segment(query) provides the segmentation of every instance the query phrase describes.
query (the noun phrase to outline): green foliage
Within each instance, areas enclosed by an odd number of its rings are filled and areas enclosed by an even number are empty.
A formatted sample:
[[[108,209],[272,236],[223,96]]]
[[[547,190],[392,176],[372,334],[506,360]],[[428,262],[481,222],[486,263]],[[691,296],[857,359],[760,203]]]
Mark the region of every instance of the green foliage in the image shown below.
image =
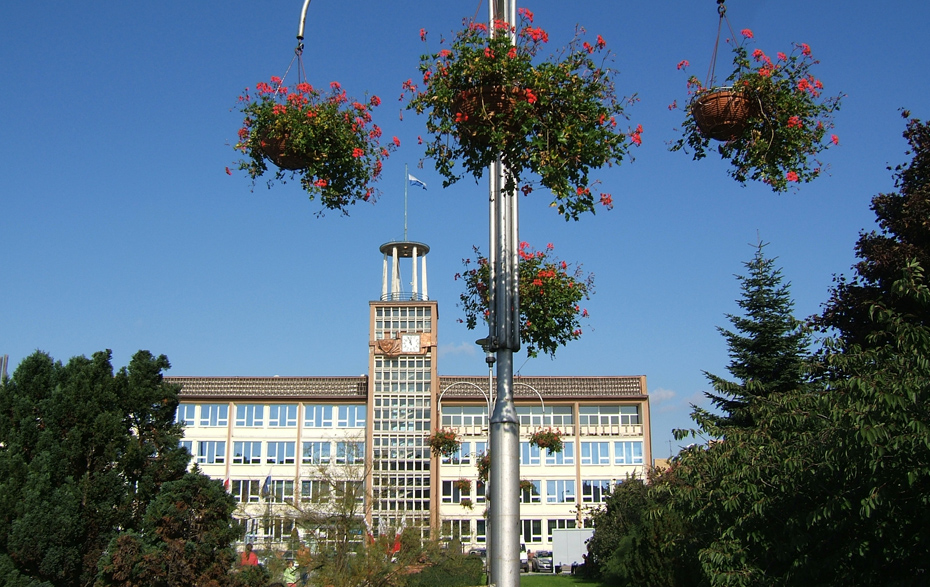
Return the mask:
[[[733,46],[733,69],[725,84],[749,103],[748,117],[744,127],[737,135],[717,146],[718,154],[732,165],[729,175],[741,183],[751,180],[766,183],[776,192],[786,191],[792,183],[811,181],[823,172],[823,164],[816,156],[839,140],[835,135],[826,136],[833,125],[833,113],[839,110],[842,96],[826,97],[822,94],[823,84],[811,74],[812,67],[819,62],[812,57],[810,46],[796,43],[789,54],[779,52],[774,61],[757,48],[750,55],[746,46],[741,43]],[[683,136],[671,145],[671,151],[692,149],[694,160],[705,158],[712,139],[702,132],[696,123],[693,108],[695,101],[719,88],[714,86],[714,80],[709,80],[706,88],[695,76],[691,76],[688,82],[690,102],[685,109],[686,117],[682,124]],[[746,39],[753,39],[752,31],[745,29],[741,32]],[[681,70],[688,63],[684,61],[678,65]]]
[[[239,584],[229,571],[236,559],[230,544],[239,537],[240,531],[233,523],[231,515],[236,505],[234,500],[224,489],[219,481],[210,479],[195,470],[176,481],[164,483],[156,498],[148,506],[140,533],[128,532],[120,534],[110,545],[99,564],[98,586],[161,585],[176,587],[212,584],[218,586]]]
[[[17,368],[0,399],[0,465],[0,552],[8,555],[22,574],[63,586],[90,584],[96,572],[96,561],[119,528],[139,528],[146,508],[164,482],[182,477],[190,457],[178,444],[181,430],[174,422],[178,388],[164,384],[161,371],[169,366],[167,359],[140,350],[127,367],[113,373],[109,351],[95,353],[92,358],[74,357],[65,366],[40,351],[26,358]]]
[[[478,557],[464,555],[458,550],[450,548],[444,550],[442,556],[436,561],[424,567],[420,572],[410,575],[406,582],[407,587],[473,587],[481,584],[484,572],[482,560]]]
[[[526,241],[519,244],[518,284],[521,342],[526,343],[528,356],[536,357],[540,351],[554,357],[557,348],[581,337],[580,318],[588,318],[588,312],[578,304],[583,298],[587,299],[593,291],[594,276],[583,272],[580,264],[573,266],[552,256],[553,244],[548,244],[545,251],[535,251]],[[479,318],[486,321],[489,315],[490,279],[490,264],[475,246],[476,261],[473,267],[470,258],[463,261],[466,268],[463,274],[456,274],[456,281],[460,278],[464,281],[465,290],[460,296],[460,306],[464,309],[466,326],[473,330],[477,325]]]
[[[499,157],[505,162],[505,190],[515,192],[527,171],[539,176],[541,184],[551,190],[559,213],[576,221],[583,212],[594,212],[597,201],[612,208],[611,194],[592,195],[589,170],[620,163],[629,153],[629,142],[640,144],[641,126],[628,134],[618,129],[617,118],[625,118],[625,101],[616,99],[614,80],[615,70],[608,66],[611,55],[599,35],[593,45],[584,40],[581,28],[566,48],[544,60],[537,59],[541,46],[549,41],[545,30],[532,26],[533,13],[521,8],[518,26],[498,21],[492,31],[484,24],[466,21],[447,47],[444,39],[438,52],[423,54],[420,63],[424,89],[420,90],[410,79],[403,86],[412,95],[407,109],[428,113],[427,128],[433,139],[427,142],[426,156],[434,160],[437,171],[445,178],[444,187],[453,184],[467,173],[477,178]],[[470,109],[466,101],[488,87],[495,96]],[[522,187],[525,194],[533,190],[527,182]],[[426,33],[421,30],[421,38],[426,42]],[[456,169],[456,161],[465,169]]]
[[[239,169],[246,171],[254,180],[268,171],[267,164],[269,160],[278,166],[273,179],[283,181],[290,171],[290,177],[299,176],[301,185],[313,201],[317,196],[325,209],[340,211],[347,215],[347,207],[359,201],[373,201],[378,192],[371,185],[380,177],[383,161],[399,143],[396,137],[384,146],[380,145],[381,129],[372,122],[371,110],[381,103],[376,95],[362,103],[348,98],[337,82],[332,82],[328,95],[306,83],[298,83],[292,88],[281,86],[281,78],[271,77],[271,85],[259,81],[253,96],[247,91],[239,97],[240,111],[246,115],[234,148],[248,157],[239,162]]]
[[[593,512],[594,534],[588,544],[588,557],[584,574],[596,576],[605,584],[618,585],[700,585],[700,573],[693,556],[688,556],[689,524],[668,506],[669,491],[656,489],[677,482],[674,471],[651,471],[648,485],[643,479],[634,477],[616,485],[603,507]]]

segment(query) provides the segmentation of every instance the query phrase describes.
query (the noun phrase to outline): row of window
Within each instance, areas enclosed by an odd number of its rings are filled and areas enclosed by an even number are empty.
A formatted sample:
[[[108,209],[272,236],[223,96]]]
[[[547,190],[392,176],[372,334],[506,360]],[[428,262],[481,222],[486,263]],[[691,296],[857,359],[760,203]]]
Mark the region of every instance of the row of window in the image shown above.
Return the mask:
[[[364,502],[364,486],[362,481],[346,480],[312,479],[299,481],[300,494],[295,496],[295,481],[291,479],[272,479],[270,476],[263,481],[256,479],[232,480],[229,489],[232,496],[240,503],[293,503],[296,496],[301,502],[322,503],[328,503],[334,500],[343,503],[348,499],[353,499],[359,502]]]
[[[441,538],[446,540],[459,539],[465,542],[487,543],[487,519],[447,519],[442,521],[441,528]],[[545,540],[542,532],[544,521],[547,531],[545,537],[550,541],[555,529],[571,529],[576,527],[576,519],[527,519],[521,521],[521,534],[523,542],[527,544],[541,543]],[[474,535],[471,533],[474,526]]]
[[[643,441],[585,441],[581,443],[581,465],[632,465],[643,464]],[[528,442],[520,442],[520,462],[521,466],[548,465],[574,465],[576,461],[575,441],[563,441],[563,451],[554,454]],[[442,464],[455,465],[469,465],[477,462],[477,457],[487,451],[487,442],[470,442],[466,441],[461,443],[455,453],[442,459]],[[613,455],[611,455],[611,445],[613,445]]]
[[[366,423],[367,406],[362,404],[344,404],[340,405],[320,404],[305,404],[303,412],[303,427],[308,428],[334,428],[364,428]],[[234,426],[239,427],[264,428],[295,428],[298,422],[298,404],[236,404]],[[229,404],[202,404],[180,403],[176,413],[176,421],[186,426],[215,427],[227,427],[229,422]]]
[[[565,480],[521,480],[520,503],[524,504],[543,503],[576,503],[575,480],[563,479]],[[472,486],[470,482],[466,483],[458,480],[442,481],[442,503],[462,503],[462,499],[467,499],[473,503],[486,503],[486,484],[479,480]],[[605,502],[610,493],[612,485],[610,479],[586,479],[581,481],[582,495],[581,503],[600,503]]]
[[[633,425],[640,424],[639,405],[595,405],[593,406],[579,406],[579,425],[584,426]],[[520,426],[535,427],[549,426],[556,427],[567,427],[574,424],[573,406],[551,406],[544,408],[540,406],[523,406],[516,408]],[[451,406],[442,408],[441,421],[443,426],[488,426],[488,414],[486,406]]]
[[[232,464],[296,464],[296,441],[234,441],[232,445]],[[364,462],[365,442],[343,441],[312,441],[302,443],[301,463],[317,465],[336,464],[358,464]],[[180,443],[189,451],[199,464],[223,464],[227,462],[227,441],[199,441],[185,440]]]

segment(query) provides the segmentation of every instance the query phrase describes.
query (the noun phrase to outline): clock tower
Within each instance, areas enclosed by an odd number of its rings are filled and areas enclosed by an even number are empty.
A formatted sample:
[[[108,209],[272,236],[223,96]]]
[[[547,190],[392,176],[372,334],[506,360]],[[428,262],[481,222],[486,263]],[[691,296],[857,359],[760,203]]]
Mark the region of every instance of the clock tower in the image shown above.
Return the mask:
[[[379,534],[391,534],[403,527],[418,527],[423,537],[428,537],[430,528],[438,529],[438,501],[438,475],[431,475],[431,467],[438,467],[432,456],[427,440],[436,419],[435,411],[438,382],[436,364],[438,305],[428,297],[426,259],[430,249],[426,244],[412,241],[396,241],[383,244],[380,248],[383,258],[381,298],[370,302],[368,413],[372,415],[368,443],[371,448],[371,466],[367,476],[371,499],[370,513],[372,530]],[[409,289],[402,287],[402,264],[409,267]]]

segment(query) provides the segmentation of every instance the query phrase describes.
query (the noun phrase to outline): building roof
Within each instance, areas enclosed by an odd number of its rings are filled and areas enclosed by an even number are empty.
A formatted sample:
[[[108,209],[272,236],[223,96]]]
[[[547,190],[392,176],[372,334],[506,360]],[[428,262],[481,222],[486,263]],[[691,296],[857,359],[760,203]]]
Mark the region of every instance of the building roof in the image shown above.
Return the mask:
[[[167,383],[181,384],[181,399],[235,399],[239,398],[324,399],[349,399],[364,400],[368,393],[368,376],[342,377],[171,377],[164,378]],[[535,399],[537,390],[545,399],[645,399],[647,395],[645,376],[546,376],[542,377],[514,377],[514,399]],[[439,387],[446,400],[453,398],[475,400],[485,398],[481,391],[488,389],[488,376],[439,376]]]
[[[338,398],[347,399],[352,398],[363,399],[367,398],[368,388],[368,376],[356,376],[354,377],[164,377],[166,382],[182,385],[181,399],[213,398],[218,399],[253,398],[280,398],[295,399],[312,398],[317,399]]]

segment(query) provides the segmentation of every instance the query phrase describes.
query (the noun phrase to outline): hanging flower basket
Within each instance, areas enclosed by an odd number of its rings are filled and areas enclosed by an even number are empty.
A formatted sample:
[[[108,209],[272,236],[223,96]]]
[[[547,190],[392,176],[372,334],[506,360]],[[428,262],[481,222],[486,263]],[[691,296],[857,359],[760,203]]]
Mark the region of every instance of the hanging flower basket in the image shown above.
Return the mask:
[[[273,179],[269,183],[297,178],[312,200],[318,198],[324,209],[337,210],[347,214],[347,207],[359,201],[374,201],[378,193],[373,186],[380,176],[384,160],[401,142],[395,137],[383,146],[380,141],[383,132],[372,120],[372,110],[381,103],[376,95],[361,102],[349,98],[338,82],[332,82],[328,92],[315,88],[307,83],[298,83],[291,87],[283,86],[281,78],[271,77],[271,83],[259,82],[253,91],[246,90],[239,98],[240,110],[245,116],[234,148],[246,156],[237,165],[255,181],[269,171],[269,162],[275,168]]]
[[[561,452],[563,448],[563,444],[561,438],[561,432],[550,427],[545,429],[540,429],[530,435],[530,444],[536,445],[541,449],[547,449],[550,454]]]
[[[554,247],[550,242],[544,251],[536,251],[527,242],[521,242],[519,246],[518,291],[520,298],[520,336],[529,357],[536,357],[540,351],[553,357],[559,347],[579,338],[582,334],[581,319],[588,317],[588,311],[580,305],[582,298],[588,298],[593,289],[593,274],[584,274],[580,264],[571,265],[555,257],[552,253]],[[479,249],[474,247],[477,263],[469,259],[463,260],[466,270],[454,278],[464,280],[465,290],[461,295],[459,304],[464,310],[465,316],[464,321],[468,329],[476,328],[479,318],[486,321],[488,316],[490,267],[486,258],[482,256]]]
[[[437,456],[450,457],[459,449],[460,443],[454,430],[448,429],[437,429],[433,434],[428,437],[428,443],[433,454]]]
[[[461,478],[453,482],[454,487],[458,489],[461,494],[470,494],[472,481],[466,478]]]
[[[817,64],[808,45],[796,43],[790,53],[778,52],[771,58],[760,49],[750,50],[746,45],[754,36],[751,30],[744,28],[740,44],[733,40],[733,70],[726,79],[727,88],[716,86],[712,77],[704,83],[690,75],[687,84],[691,102],[686,106],[681,138],[670,144],[671,151],[692,151],[694,160],[702,159],[710,152],[716,152],[731,164],[728,174],[739,182],[760,181],[780,192],[818,177],[826,166],[818,157],[820,153],[839,142],[838,136],[828,133],[833,127],[833,114],[839,109],[842,96],[829,97],[823,94],[824,84],[812,74],[812,67]],[[689,61],[681,61],[677,69],[686,70]],[[715,145],[710,141],[722,141]]]
[[[703,134],[713,139],[721,141],[728,141],[740,135],[745,129],[750,111],[750,102],[742,93],[735,91],[731,88],[722,88],[715,91],[702,94],[692,102],[691,109],[695,122]]]
[[[521,492],[530,492],[531,494],[535,493],[536,488],[535,484],[530,481],[526,480],[521,480],[519,486]]]
[[[594,211],[601,198],[590,190],[598,183],[589,177],[591,170],[619,164],[630,155],[630,144],[640,144],[642,129],[624,131],[618,123],[626,117],[624,109],[636,99],[617,99],[615,71],[610,65],[612,55],[601,36],[587,40],[580,26],[566,47],[543,59],[539,54],[549,39],[547,31],[533,25],[534,13],[520,7],[518,24],[498,21],[492,27],[467,20],[450,41],[442,40],[439,49],[420,56],[421,85],[409,79],[403,86],[410,96],[407,108],[427,116],[426,157],[433,160],[447,187],[467,175],[479,178],[498,157],[505,162],[505,190],[532,192],[531,173],[555,196],[552,205],[567,219],[578,219],[581,213]],[[426,31],[420,31],[422,41],[427,41]]]
[[[491,465],[489,453],[484,453],[477,458],[478,479],[483,482],[487,482],[489,478],[490,468]]]
[[[473,501],[469,498],[462,498],[460,501],[460,505],[464,508],[471,509],[473,509]]]

